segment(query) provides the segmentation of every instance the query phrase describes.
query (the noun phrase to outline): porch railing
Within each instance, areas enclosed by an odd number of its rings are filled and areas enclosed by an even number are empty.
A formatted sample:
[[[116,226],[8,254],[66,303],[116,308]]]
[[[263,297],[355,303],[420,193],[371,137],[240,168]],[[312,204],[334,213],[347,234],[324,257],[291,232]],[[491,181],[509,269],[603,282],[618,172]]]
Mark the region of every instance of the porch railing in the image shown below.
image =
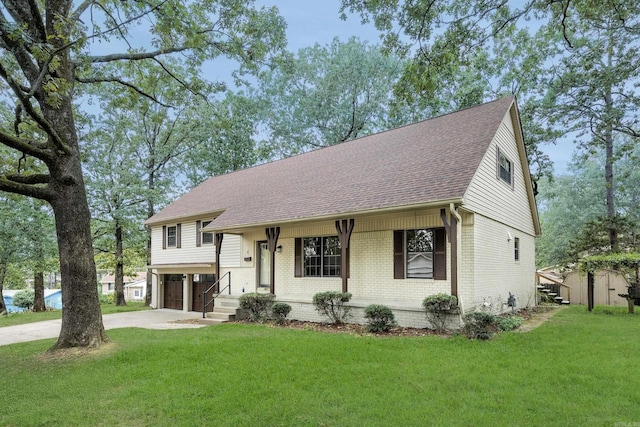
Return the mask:
[[[202,293],[202,305],[203,303],[202,311],[203,319],[206,318],[206,310],[209,304],[213,305],[212,306],[212,312],[215,306],[215,299],[223,292],[228,289],[228,294],[231,295],[231,271],[226,273],[206,290]],[[215,288],[226,276],[228,279],[227,285],[223,288],[214,293],[211,300],[207,302],[207,294]]]

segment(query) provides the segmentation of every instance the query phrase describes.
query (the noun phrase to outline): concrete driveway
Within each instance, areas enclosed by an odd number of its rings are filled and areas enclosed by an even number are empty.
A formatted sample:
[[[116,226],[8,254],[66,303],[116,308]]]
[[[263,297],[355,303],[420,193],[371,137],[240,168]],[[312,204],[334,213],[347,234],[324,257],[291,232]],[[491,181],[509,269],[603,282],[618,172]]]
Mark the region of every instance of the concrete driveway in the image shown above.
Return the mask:
[[[205,326],[205,324],[189,323],[174,323],[178,320],[197,319],[202,317],[201,313],[164,309],[156,309],[103,315],[103,323],[106,330],[130,327],[136,327],[150,329],[164,329],[197,328]],[[58,319],[0,328],[0,346],[4,345],[50,338],[57,338],[61,328],[61,320]]]

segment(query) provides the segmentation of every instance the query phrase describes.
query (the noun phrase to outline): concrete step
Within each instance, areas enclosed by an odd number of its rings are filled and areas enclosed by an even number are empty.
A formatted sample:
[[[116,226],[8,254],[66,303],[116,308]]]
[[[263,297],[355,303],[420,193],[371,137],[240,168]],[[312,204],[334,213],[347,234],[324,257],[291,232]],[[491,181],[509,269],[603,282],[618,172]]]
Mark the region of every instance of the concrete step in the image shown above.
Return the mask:
[[[226,322],[235,320],[235,313],[227,313],[215,311],[214,312],[210,312],[206,313],[206,317],[207,319],[218,320],[222,322]]]
[[[221,308],[238,308],[239,304],[238,297],[234,296],[226,295],[221,295],[217,297],[215,301],[215,305],[216,309],[220,307]]]
[[[566,300],[564,300],[560,303],[563,305],[570,305],[570,301]]]

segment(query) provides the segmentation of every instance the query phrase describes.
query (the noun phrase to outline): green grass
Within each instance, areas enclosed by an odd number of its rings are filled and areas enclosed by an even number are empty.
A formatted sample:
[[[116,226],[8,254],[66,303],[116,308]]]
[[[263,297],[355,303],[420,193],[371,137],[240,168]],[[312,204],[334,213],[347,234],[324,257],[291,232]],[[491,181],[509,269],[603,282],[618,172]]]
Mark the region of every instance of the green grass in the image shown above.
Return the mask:
[[[583,306],[564,309],[534,331],[506,333],[486,342],[468,340],[462,337],[378,338],[275,328],[263,325],[227,324],[199,329],[167,330],[117,329],[108,332],[115,348],[98,355],[43,361],[38,357],[53,344],[53,339],[1,347],[3,394],[0,425],[19,426],[54,425],[130,426],[189,426],[212,425],[235,426],[408,426],[412,425],[479,426],[604,426],[640,422],[640,396],[637,377],[640,352],[640,316],[599,310],[589,314]]]
[[[36,313],[32,312],[28,312],[10,313],[6,316],[0,316],[0,327],[10,326],[48,320],[60,319],[62,314],[61,310],[50,310],[48,311]],[[116,306],[112,304],[102,304],[101,306],[102,314],[107,314],[151,309],[149,308],[151,307],[145,306],[143,302],[127,302],[127,306]]]

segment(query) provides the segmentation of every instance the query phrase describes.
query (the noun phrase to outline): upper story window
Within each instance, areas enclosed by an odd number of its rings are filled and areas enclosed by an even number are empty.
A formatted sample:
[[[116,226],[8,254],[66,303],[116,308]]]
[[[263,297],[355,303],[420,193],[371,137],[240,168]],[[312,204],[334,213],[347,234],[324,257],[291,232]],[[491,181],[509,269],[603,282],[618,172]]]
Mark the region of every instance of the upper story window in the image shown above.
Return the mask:
[[[515,237],[514,240],[514,259],[515,261],[519,261],[520,257],[520,239],[517,237]]]
[[[202,244],[213,244],[214,242],[214,233],[210,232],[203,232],[202,235]],[[203,220],[202,225],[203,228],[207,226],[212,222],[210,221],[204,221]]]
[[[497,160],[498,177],[506,183],[511,186],[513,186],[513,164],[502,152],[498,147],[498,162]]]
[[[166,236],[167,247],[176,247],[177,243],[177,226],[168,226],[166,230],[167,235]]]
[[[304,276],[311,277],[336,277],[341,275],[341,249],[339,240],[337,236],[330,236],[326,237],[310,237],[302,239],[302,251],[304,271]]]
[[[179,223],[172,226],[162,226],[162,245],[163,249],[172,248],[181,248],[181,224]]]

